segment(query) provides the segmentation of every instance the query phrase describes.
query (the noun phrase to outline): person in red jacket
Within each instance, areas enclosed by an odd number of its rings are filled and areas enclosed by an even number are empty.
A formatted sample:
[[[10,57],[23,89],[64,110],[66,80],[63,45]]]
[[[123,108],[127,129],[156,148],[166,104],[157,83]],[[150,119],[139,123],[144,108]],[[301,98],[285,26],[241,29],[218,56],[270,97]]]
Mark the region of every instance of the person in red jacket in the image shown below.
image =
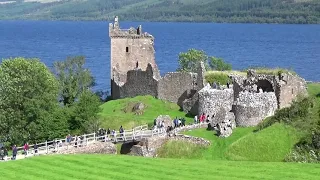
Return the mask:
[[[200,123],[203,123],[205,120],[205,113],[203,113],[200,117]]]
[[[25,143],[24,148],[24,152],[26,157],[28,155],[29,147],[28,143]]]

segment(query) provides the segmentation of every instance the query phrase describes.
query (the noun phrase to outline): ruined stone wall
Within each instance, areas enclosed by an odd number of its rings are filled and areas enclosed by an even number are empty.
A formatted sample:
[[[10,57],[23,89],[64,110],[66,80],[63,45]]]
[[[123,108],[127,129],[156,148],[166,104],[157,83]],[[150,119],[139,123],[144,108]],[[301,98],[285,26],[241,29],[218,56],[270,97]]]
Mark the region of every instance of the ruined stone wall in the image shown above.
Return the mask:
[[[277,95],[279,108],[282,108],[290,106],[290,105],[295,98],[299,95],[307,95],[306,82],[304,79],[296,75],[293,75],[289,73],[282,73],[280,77],[281,79],[277,85],[276,94]]]
[[[274,115],[274,114],[277,109],[277,100],[276,96],[274,92],[261,93],[241,92],[238,99],[234,102],[233,111],[235,115],[235,118],[237,126],[242,126],[246,127],[251,126],[255,126],[267,117]]]
[[[201,114],[205,113],[206,117],[209,115],[208,119],[212,124],[216,124],[231,116],[228,115],[232,109],[232,105],[234,101],[233,96],[234,98],[233,89],[225,89],[223,90],[213,89],[209,86],[211,85],[208,85],[200,91],[199,92],[199,107],[198,111],[200,115]]]
[[[181,107],[182,107],[183,101],[186,99],[190,98],[195,94],[197,87],[197,74],[195,73],[179,72],[170,72],[172,73],[168,73],[159,81],[158,90],[158,98],[161,99],[176,103]]]
[[[118,83],[114,83],[114,90],[118,90],[118,94],[116,91],[113,95],[113,98],[118,99],[116,98],[136,97],[134,96],[145,95],[150,95],[156,97],[157,97],[158,93],[158,80],[154,78],[153,71],[153,70],[150,64],[149,64],[146,70],[147,71],[137,70],[132,70],[127,72],[127,82],[123,84],[122,83],[122,82]]]

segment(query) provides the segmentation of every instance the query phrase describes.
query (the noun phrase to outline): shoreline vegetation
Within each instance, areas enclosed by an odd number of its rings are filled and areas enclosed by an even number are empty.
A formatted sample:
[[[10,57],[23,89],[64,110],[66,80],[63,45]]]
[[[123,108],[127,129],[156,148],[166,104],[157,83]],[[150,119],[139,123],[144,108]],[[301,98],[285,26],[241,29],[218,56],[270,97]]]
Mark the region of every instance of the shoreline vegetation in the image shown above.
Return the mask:
[[[129,21],[175,22],[203,22],[226,23],[246,23],[291,24],[320,24],[320,0],[200,0],[196,1],[184,0],[125,0],[121,1],[115,0],[92,0],[88,1],[74,0],[61,0],[63,1],[53,0],[48,1],[42,0],[27,1],[21,0],[16,0],[10,3],[5,3],[9,0],[0,0],[0,20],[56,20],[87,21],[98,21],[113,20],[114,16],[118,15],[122,20]]]

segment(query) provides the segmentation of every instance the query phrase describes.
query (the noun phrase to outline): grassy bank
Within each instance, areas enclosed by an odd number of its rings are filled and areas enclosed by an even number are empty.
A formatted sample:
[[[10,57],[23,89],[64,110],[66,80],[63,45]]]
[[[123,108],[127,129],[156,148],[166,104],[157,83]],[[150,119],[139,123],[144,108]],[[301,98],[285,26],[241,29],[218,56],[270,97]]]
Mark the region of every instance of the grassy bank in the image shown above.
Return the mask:
[[[251,133],[235,142],[229,146],[226,152],[227,157],[233,160],[239,160],[248,161],[252,160],[257,161],[283,161],[286,156],[298,141],[299,137],[297,132],[292,127],[277,123],[259,132]]]
[[[66,179],[70,180],[75,179],[80,180],[84,179],[89,180],[116,179],[137,180],[152,179],[156,180],[165,179],[177,180],[200,179],[207,180],[216,179],[317,179],[320,172],[320,165],[316,164],[280,163],[221,161],[192,160],[182,159],[184,160],[172,159],[159,159],[124,156],[100,155],[71,155],[67,156],[50,156],[38,157],[12,162],[4,163],[0,163],[1,175],[2,180],[12,179],[35,180],[39,179],[56,180]]]
[[[126,128],[132,128],[132,127],[144,124],[153,124],[153,120],[160,115],[170,115],[171,118],[180,117],[185,117],[187,121],[187,123],[192,122],[192,118],[186,117],[186,115],[184,112],[180,111],[180,107],[177,104],[157,99],[151,96],[136,96],[138,97],[115,100],[107,102],[101,106],[102,110],[100,114],[102,118],[102,126],[107,128],[109,127],[118,129],[121,124]],[[141,115],[138,115],[132,112],[133,106],[140,102],[146,106]]]

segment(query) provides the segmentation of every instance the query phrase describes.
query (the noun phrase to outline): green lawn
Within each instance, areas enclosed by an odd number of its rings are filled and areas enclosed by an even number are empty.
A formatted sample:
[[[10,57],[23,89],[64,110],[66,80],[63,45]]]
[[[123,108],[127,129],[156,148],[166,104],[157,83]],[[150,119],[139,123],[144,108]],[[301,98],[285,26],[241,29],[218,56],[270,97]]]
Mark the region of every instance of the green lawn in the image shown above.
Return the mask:
[[[153,124],[153,120],[160,115],[169,115],[172,119],[176,117],[186,117],[187,123],[192,122],[192,118],[188,118],[184,112],[180,111],[180,107],[176,104],[161,100],[155,98],[151,96],[138,96],[136,97],[109,101],[103,104],[101,107],[103,109],[100,114],[102,118],[102,123],[103,127],[107,128],[109,127],[118,129],[121,124],[126,128],[131,128],[140,125],[150,123],[148,124]],[[136,115],[132,111],[133,105],[141,101],[146,107],[142,115]]]
[[[49,180],[61,180],[65,179],[72,180],[103,180],[107,179],[142,180],[157,180],[163,179],[178,180],[176,179],[186,180],[190,179],[194,180],[199,179],[203,180],[222,179],[315,179],[319,178],[320,170],[320,164],[314,164],[284,163],[231,161],[215,161],[179,159],[160,159],[110,155],[76,155],[60,156],[49,156],[37,157],[24,160],[14,161],[6,163],[0,163],[1,180],[19,179],[28,180],[40,180],[44,179]]]

